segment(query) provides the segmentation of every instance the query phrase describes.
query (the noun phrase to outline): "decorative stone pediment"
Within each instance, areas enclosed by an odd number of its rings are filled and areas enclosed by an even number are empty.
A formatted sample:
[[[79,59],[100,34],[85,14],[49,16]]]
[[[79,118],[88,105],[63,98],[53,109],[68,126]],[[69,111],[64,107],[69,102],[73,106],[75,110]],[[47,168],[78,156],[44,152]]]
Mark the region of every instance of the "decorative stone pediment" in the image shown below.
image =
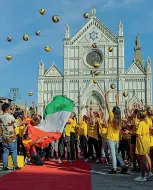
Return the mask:
[[[92,80],[91,80],[83,91],[83,96],[81,98],[82,104],[85,104],[88,100],[89,96],[94,95],[96,95],[101,101],[102,102],[104,101],[104,97],[105,93],[104,92],[98,83],[96,84],[94,84]]]
[[[136,94],[136,90],[134,90],[132,98],[127,102],[131,105],[136,104],[137,104],[141,105],[142,103],[142,102]]]
[[[125,74],[128,75],[144,75],[145,74],[143,70],[140,68],[139,68],[134,62]]]
[[[86,42],[91,43],[97,42],[99,41],[104,42],[108,41],[109,42],[117,42],[117,38],[114,33],[107,28],[103,23],[99,21],[97,17],[91,17],[80,30],[76,33],[72,37],[70,41],[71,44],[73,45],[73,44]]]
[[[45,72],[44,76],[47,77],[62,77],[62,75],[58,69],[57,68],[55,64],[54,64]]]

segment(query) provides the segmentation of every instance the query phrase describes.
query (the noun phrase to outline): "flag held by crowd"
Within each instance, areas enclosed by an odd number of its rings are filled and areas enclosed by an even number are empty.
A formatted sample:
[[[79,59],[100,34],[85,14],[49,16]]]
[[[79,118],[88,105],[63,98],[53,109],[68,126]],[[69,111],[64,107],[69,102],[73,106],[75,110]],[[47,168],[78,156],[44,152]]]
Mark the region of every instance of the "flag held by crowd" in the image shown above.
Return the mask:
[[[37,128],[30,126],[28,128],[28,133],[33,142],[35,142],[40,139],[43,141],[40,140],[39,143],[41,146],[45,146],[40,143],[48,144],[54,140],[59,139],[61,136],[65,126],[73,110],[74,105],[72,100],[64,96],[60,95],[61,96],[56,96],[54,97],[52,102],[51,102],[47,105],[45,110],[44,113],[45,120],[37,126]]]

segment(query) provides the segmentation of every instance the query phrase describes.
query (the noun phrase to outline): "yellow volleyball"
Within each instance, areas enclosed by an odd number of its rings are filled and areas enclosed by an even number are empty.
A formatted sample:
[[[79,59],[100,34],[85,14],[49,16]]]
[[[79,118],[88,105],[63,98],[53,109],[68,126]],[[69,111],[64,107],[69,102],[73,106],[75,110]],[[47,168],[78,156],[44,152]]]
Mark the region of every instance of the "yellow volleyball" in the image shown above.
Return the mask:
[[[113,52],[113,48],[111,47],[109,47],[108,50],[109,52]]]
[[[46,12],[44,8],[43,8],[39,11],[41,15],[44,15]]]
[[[94,77],[93,82],[94,83],[95,83],[96,85],[97,81]]]
[[[30,39],[28,35],[26,33],[23,37],[24,42],[25,41],[28,41]]]
[[[58,22],[60,21],[60,17],[58,15],[54,15],[52,18],[53,22],[57,23]]]
[[[110,87],[111,89],[115,89],[116,87],[116,85],[115,84],[111,84]]]
[[[39,37],[41,33],[38,29],[36,32],[37,37],[38,35]]]
[[[127,97],[128,96],[128,92],[124,91],[123,94],[124,97]]]
[[[8,42],[11,42],[12,41],[12,37],[10,36],[8,36],[7,39]]]
[[[94,63],[94,65],[93,66],[97,68],[98,67],[101,65],[98,63]]]
[[[97,76],[101,73],[98,71],[96,71],[93,73]]]
[[[85,13],[84,16],[84,18],[89,18],[89,13]]]
[[[9,61],[13,60],[12,59],[12,57],[13,56],[10,55],[6,56],[6,59]]]
[[[93,43],[92,46],[93,48],[97,48],[97,43]]]
[[[33,96],[33,92],[29,92],[28,94],[29,96]]]
[[[49,52],[51,48],[48,46],[46,46],[45,49],[46,52]]]

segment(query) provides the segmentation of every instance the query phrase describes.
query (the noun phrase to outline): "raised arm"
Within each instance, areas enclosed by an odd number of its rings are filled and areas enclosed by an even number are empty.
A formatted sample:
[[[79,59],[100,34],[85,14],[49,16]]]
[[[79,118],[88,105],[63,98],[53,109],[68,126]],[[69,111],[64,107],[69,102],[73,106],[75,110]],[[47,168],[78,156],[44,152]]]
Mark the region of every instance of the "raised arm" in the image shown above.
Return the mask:
[[[101,120],[104,120],[105,118],[105,114],[103,109],[100,104],[98,104],[99,110],[99,115]]]
[[[34,114],[37,114],[36,105],[35,107],[35,102],[32,102],[34,111]]]
[[[109,97],[109,92],[108,90],[105,94],[105,100],[107,111],[110,112]]]
[[[89,112],[90,122],[93,122],[94,117],[92,105],[92,99],[90,102],[90,108]]]
[[[27,117],[27,104],[25,103],[24,116],[26,119]]]
[[[117,108],[119,105],[119,94],[118,92],[115,96],[116,104]]]

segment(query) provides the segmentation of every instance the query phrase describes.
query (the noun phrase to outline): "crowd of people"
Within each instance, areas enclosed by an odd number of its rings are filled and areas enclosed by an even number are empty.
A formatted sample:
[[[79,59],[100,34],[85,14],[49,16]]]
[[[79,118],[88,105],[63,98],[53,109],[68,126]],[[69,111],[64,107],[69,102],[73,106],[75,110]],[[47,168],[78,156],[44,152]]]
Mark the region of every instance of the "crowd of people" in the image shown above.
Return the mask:
[[[133,180],[138,181],[147,181],[147,179],[152,177],[153,159],[153,110],[149,107],[143,107],[140,109],[133,108],[129,109],[126,104],[125,109],[124,117],[121,116],[121,112],[119,104],[119,94],[115,95],[116,102],[116,106],[111,110],[109,103],[109,90],[105,95],[105,101],[108,114],[108,119],[106,118],[106,114],[101,105],[96,105],[100,108],[98,112],[94,110],[92,101],[90,101],[90,105],[86,108],[87,111],[85,115],[81,109],[79,117],[77,120],[76,114],[72,112],[70,117],[67,122],[61,137],[52,142],[46,147],[36,146],[39,144],[39,140],[33,144],[27,132],[28,126],[32,125],[39,128],[39,124],[44,118],[37,114],[36,108],[33,102],[34,114],[30,114],[29,110],[25,106],[25,110],[18,112],[15,106],[10,109],[10,105],[5,102],[2,106],[3,113],[0,117],[1,129],[0,133],[1,139],[0,148],[0,152],[3,162],[3,170],[8,170],[7,163],[8,165],[8,155],[12,153],[12,157],[14,164],[14,169],[17,170],[22,169],[17,166],[17,155],[23,155],[25,159],[26,164],[31,163],[37,165],[43,165],[45,161],[55,160],[56,159],[59,164],[66,159],[71,163],[75,160],[80,159],[85,162],[87,162],[92,159],[98,164],[107,164],[113,168],[109,171],[109,175],[118,173],[117,167],[121,167],[121,174],[126,174],[130,170],[140,172],[140,176]]]

